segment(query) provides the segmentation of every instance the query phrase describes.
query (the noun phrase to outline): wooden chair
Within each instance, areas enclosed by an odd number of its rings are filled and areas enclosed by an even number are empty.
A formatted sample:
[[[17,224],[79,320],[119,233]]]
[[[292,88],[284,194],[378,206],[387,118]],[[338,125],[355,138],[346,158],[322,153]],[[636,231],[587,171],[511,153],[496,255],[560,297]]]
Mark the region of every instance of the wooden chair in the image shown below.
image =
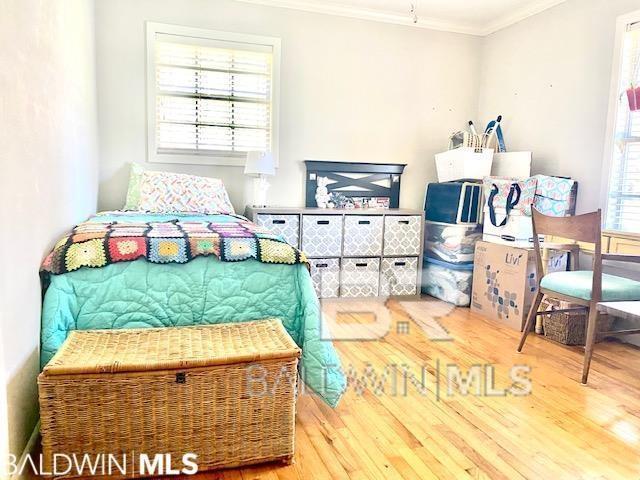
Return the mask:
[[[640,301],[640,282],[602,273],[602,260],[610,260],[640,263],[640,256],[615,254],[603,254],[601,247],[601,211],[568,217],[552,217],[544,215],[534,209],[532,214],[534,243],[536,254],[536,276],[538,284],[537,292],[530,310],[518,348],[520,353],[538,314],[538,309],[544,295],[578,304],[588,308],[588,315],[582,383],[586,385],[597,331],[598,310],[597,305],[603,301],[611,302],[620,301]],[[552,235],[595,245],[592,271],[567,271],[544,274],[540,244],[537,235]],[[640,333],[640,329],[601,333],[608,336],[625,334]],[[554,249],[575,251],[576,244],[553,246]]]

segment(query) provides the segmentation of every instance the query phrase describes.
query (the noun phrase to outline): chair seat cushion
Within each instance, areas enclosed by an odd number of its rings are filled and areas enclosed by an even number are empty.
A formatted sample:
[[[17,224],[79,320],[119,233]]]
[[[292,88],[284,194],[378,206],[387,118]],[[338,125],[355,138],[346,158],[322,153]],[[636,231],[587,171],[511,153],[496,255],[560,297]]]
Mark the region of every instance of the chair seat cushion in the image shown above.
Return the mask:
[[[563,271],[561,272],[555,272],[545,275],[540,283],[541,287],[561,294],[586,300],[591,300],[592,280],[593,272],[589,271]],[[603,274],[602,283],[602,301],[633,301],[640,300],[640,282],[625,278],[606,274]]]

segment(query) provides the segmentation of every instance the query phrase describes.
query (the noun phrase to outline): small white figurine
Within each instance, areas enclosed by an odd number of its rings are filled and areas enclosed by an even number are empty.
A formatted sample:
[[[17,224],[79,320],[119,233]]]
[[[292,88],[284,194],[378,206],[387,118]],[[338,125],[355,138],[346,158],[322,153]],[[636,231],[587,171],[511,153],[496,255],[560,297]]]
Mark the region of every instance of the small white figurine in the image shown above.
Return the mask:
[[[326,177],[317,177],[317,185],[315,198],[317,206],[320,208],[327,208],[330,198],[327,187],[329,183],[329,179]]]

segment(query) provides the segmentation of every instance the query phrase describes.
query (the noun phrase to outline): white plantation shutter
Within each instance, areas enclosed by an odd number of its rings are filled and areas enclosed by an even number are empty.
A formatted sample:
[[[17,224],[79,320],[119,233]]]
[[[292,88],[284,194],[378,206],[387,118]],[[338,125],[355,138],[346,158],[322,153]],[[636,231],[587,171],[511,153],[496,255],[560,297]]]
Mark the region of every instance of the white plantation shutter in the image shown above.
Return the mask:
[[[154,100],[154,153],[158,155],[218,155],[243,157],[248,151],[272,151],[273,115],[273,78],[274,46],[262,44],[160,32],[155,32],[153,38],[153,74]]]
[[[615,133],[613,155],[610,173],[606,225],[606,229],[628,232],[640,232],[640,111],[630,111],[626,90],[632,85],[640,88],[640,29],[638,24],[630,25],[624,35],[622,50],[622,63],[618,88],[619,100],[615,122]]]

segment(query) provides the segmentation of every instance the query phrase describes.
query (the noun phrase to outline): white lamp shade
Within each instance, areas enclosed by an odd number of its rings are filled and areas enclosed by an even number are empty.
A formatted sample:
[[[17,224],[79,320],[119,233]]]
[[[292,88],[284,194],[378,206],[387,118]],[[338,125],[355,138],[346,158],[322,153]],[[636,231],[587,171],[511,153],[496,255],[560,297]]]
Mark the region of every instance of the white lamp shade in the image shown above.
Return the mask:
[[[271,152],[251,151],[247,153],[247,155],[244,173],[247,174],[270,175],[275,175],[275,163]]]

